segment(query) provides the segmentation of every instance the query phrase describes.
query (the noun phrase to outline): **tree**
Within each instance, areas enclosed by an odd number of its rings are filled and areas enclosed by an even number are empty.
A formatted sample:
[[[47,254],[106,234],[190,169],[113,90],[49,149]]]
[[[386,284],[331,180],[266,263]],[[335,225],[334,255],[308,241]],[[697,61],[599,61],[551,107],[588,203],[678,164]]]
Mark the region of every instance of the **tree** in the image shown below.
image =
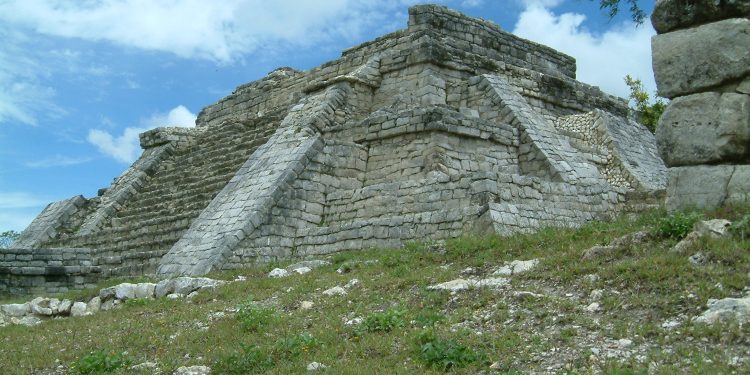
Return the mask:
[[[8,231],[7,231],[0,233],[0,249],[2,249],[9,248],[12,243],[20,236],[20,233],[12,230]]]
[[[629,8],[633,21],[638,25],[643,24],[645,20],[647,15],[644,10],[640,8],[638,4],[638,0],[600,0],[600,9],[607,10],[609,17],[612,18],[614,17],[619,13],[621,2],[625,2],[629,4]]]
[[[653,133],[655,133],[658,122],[667,105],[661,98],[657,97],[655,99],[654,104],[650,104],[650,96],[644,89],[641,79],[634,79],[628,74],[624,79],[630,90],[629,98],[633,103],[633,108],[637,113],[638,121],[648,128]]]

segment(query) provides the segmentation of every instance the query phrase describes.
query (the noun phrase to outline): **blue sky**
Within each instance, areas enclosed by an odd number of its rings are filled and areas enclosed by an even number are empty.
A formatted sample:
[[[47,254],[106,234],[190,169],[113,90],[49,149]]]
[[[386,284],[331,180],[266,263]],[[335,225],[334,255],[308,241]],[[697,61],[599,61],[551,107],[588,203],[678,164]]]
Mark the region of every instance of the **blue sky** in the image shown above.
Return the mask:
[[[76,195],[95,196],[98,188],[107,187],[140,153],[136,133],[158,126],[192,126],[198,111],[232,92],[236,86],[260,78],[281,65],[305,70],[339,57],[341,50],[406,26],[408,6],[420,1],[396,0],[367,1],[363,0],[224,0],[101,0],[71,1],[39,0],[0,0],[0,139],[0,230],[22,230],[48,203]],[[643,80],[648,90],[654,92],[649,39],[655,33],[648,22],[636,29],[625,12],[611,21],[599,7],[596,0],[447,0],[438,2],[465,13],[494,21],[506,30],[570,54],[578,60],[578,79],[620,96],[628,95],[622,79],[628,73]],[[652,10],[654,0],[641,0],[642,8]]]

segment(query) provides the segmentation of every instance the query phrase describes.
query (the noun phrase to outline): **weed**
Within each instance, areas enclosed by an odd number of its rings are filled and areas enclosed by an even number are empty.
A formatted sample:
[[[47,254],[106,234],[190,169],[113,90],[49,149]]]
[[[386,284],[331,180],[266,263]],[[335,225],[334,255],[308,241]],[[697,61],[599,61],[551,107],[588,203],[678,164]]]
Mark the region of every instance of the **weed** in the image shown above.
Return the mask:
[[[736,221],[731,225],[730,229],[731,233],[743,241],[750,235],[750,214],[745,214],[740,220]]]
[[[270,369],[275,365],[272,359],[265,350],[257,346],[242,345],[242,352],[230,354],[218,360],[212,368],[214,374],[223,375],[223,374],[232,375],[237,375],[255,373],[263,373]]]
[[[677,212],[673,214],[663,218],[658,221],[656,230],[656,234],[662,237],[679,240],[683,238],[691,231],[694,224],[702,218],[702,214],[695,212]]]
[[[445,316],[440,313],[432,311],[424,311],[426,312],[419,313],[415,319],[417,325],[423,328],[433,327],[437,323],[444,320]]]
[[[478,361],[482,359],[482,355],[471,349],[452,340],[442,340],[437,338],[432,331],[425,331],[419,336],[420,346],[420,359],[424,361],[428,366],[438,368],[446,371],[464,366]]]
[[[367,332],[390,332],[396,328],[401,328],[405,326],[405,322],[403,318],[405,312],[402,310],[393,309],[380,313],[373,313],[365,318],[360,326],[361,329]]]
[[[130,361],[123,355],[119,353],[102,351],[96,351],[82,357],[70,366],[70,371],[75,374],[107,374],[128,365]]]
[[[241,304],[237,307],[236,318],[245,331],[256,332],[262,327],[273,321],[275,317],[275,309],[270,308],[259,305],[250,297],[247,301]]]
[[[288,338],[279,339],[275,344],[273,350],[274,356],[280,359],[288,360],[296,358],[305,353],[307,353],[320,346],[320,342],[314,337],[307,333],[305,333],[300,335]]]

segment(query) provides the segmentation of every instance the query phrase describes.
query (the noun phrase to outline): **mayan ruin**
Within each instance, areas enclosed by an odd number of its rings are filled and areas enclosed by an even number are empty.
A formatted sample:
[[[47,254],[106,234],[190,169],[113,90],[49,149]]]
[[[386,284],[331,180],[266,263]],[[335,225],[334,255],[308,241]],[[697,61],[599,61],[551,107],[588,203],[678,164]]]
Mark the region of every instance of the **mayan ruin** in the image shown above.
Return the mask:
[[[282,259],[300,259],[347,250],[401,246],[408,241],[451,238],[470,232],[492,232],[505,235],[552,226],[571,227],[624,212],[636,212],[659,205],[665,197],[668,171],[658,152],[655,137],[643,126],[629,118],[627,102],[576,80],[576,60],[552,49],[514,36],[488,21],[468,17],[440,6],[421,5],[410,8],[408,27],[344,51],[339,58],[308,71],[278,68],[259,80],[239,86],[231,95],[201,110],[195,128],[158,128],[139,135],[143,152],[139,159],[96,197],[77,196],[49,205],[0,258],[0,292],[15,294],[62,291],[85,287],[109,277],[147,275],[198,275]],[[708,159],[682,162],[670,157],[669,166],[713,161]],[[674,89],[673,96],[687,94],[691,90]]]

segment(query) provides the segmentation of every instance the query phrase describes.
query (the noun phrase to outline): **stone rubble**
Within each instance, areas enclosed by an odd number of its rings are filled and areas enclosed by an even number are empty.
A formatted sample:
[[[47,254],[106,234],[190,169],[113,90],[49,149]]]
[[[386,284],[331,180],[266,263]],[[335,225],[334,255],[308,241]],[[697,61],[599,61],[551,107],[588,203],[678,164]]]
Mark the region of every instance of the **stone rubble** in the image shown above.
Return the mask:
[[[97,295],[88,301],[73,301],[66,299],[61,301],[57,298],[37,297],[28,302],[21,304],[8,304],[0,305],[0,327],[9,324],[35,325],[41,323],[44,319],[60,317],[81,317],[112,309],[128,300],[142,298],[151,299],[163,297],[173,299],[181,299],[206,289],[212,289],[226,284],[226,281],[203,278],[178,277],[178,278],[162,280],[158,283],[123,283],[110,287],[101,289]]]

